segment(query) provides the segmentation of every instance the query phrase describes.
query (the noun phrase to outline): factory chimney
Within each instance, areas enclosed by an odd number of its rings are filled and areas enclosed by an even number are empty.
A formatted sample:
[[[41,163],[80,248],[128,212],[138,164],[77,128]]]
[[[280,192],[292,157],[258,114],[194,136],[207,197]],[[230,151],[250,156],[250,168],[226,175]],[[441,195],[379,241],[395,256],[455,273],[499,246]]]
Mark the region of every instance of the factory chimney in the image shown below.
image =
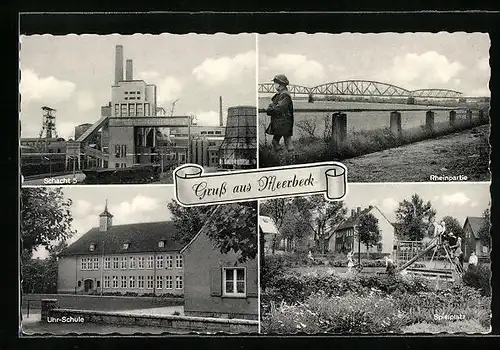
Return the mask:
[[[123,81],[123,46],[121,45],[117,45],[116,47],[115,60],[115,85],[118,85],[118,82]]]
[[[127,59],[126,62],[126,80],[129,81],[133,80],[133,62],[131,59]]]
[[[220,117],[219,126],[223,127],[223,120],[222,103],[222,96],[220,96],[220,102],[219,117]]]

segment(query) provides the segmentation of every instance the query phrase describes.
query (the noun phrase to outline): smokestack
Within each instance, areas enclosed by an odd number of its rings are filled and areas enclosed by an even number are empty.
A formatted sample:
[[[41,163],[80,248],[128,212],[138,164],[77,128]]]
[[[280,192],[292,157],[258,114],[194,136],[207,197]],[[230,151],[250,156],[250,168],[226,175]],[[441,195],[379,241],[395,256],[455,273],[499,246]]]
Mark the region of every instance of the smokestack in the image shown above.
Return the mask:
[[[361,207],[357,207],[357,215],[359,215],[361,211]]]
[[[223,119],[222,104],[222,96],[220,96],[220,112],[219,110],[220,123],[219,121],[221,128],[223,125]]]
[[[133,62],[131,59],[127,59],[126,62],[126,80],[129,81],[133,80]]]
[[[119,85],[118,84],[119,81],[123,81],[123,46],[121,45],[117,45],[116,47],[115,60],[115,85]]]
[[[355,217],[356,215],[356,210],[355,209],[351,209],[351,217]]]

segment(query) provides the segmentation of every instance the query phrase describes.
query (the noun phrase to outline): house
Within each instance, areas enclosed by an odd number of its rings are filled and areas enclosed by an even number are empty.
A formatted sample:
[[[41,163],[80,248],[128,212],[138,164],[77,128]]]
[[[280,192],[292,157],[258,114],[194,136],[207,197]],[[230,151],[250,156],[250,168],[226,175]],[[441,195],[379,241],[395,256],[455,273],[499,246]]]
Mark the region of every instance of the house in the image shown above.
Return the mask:
[[[173,221],[141,223],[116,226],[112,224],[113,215],[107,210],[107,203],[104,210],[99,217],[99,227],[92,228],[80,238],[69,246],[58,255],[58,293],[93,294],[124,293],[150,294],[154,295],[171,294],[183,294],[183,278],[184,273],[183,258],[180,252],[182,244],[174,238],[176,231]]]
[[[252,259],[242,263],[238,262],[239,255],[232,251],[223,255],[207,234],[209,227],[208,222],[181,251],[183,255],[185,264],[184,273],[184,315],[191,316],[214,317],[248,319],[258,320],[258,270],[257,259]],[[216,219],[220,205],[212,213],[208,221]],[[257,231],[255,237],[257,241]]]
[[[384,254],[392,254],[394,245],[395,235],[395,228],[382,212],[375,206],[370,206],[362,210],[361,211],[361,206],[351,210],[351,215],[341,224],[336,228],[329,242],[329,251],[342,252],[346,252],[352,250],[356,253],[360,252],[363,253],[367,253],[366,245],[362,243],[359,247],[357,237],[356,226],[359,222],[359,218],[364,215],[371,214],[378,219],[378,224],[382,238],[378,245],[370,248],[369,252],[376,252]]]
[[[264,247],[261,247],[261,249],[264,249],[264,255],[273,254],[273,244],[276,238],[279,234],[278,229],[273,219],[267,216],[259,216],[259,233],[263,239],[262,240],[264,243]]]
[[[463,228],[465,236],[465,239],[463,243],[464,258],[468,259],[472,251],[474,251],[478,257],[488,257],[490,252],[488,247],[482,244],[479,238],[479,232],[482,226],[486,223],[484,217],[473,217],[467,216]]]

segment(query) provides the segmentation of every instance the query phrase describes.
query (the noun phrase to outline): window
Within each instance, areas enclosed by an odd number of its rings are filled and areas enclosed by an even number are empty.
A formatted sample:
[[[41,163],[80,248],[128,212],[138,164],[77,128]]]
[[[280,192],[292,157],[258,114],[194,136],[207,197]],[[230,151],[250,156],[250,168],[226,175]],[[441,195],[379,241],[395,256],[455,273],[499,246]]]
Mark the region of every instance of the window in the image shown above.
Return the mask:
[[[139,91],[135,92],[138,94],[141,94],[141,92]]]
[[[202,135],[207,134],[207,131],[201,131],[201,133]]]
[[[124,94],[128,94],[128,91],[125,91]]]
[[[153,289],[153,276],[147,276],[147,289]]]
[[[129,288],[136,288],[136,283],[135,276],[130,276],[129,279]]]
[[[118,269],[119,267],[119,258],[117,257],[113,257],[113,269]]]
[[[215,131],[215,134],[221,134],[221,131]]]
[[[117,276],[113,276],[113,283],[112,288],[118,288],[118,278]]]
[[[86,258],[82,258],[81,261],[81,270],[87,270],[88,268],[88,259]]]
[[[99,288],[100,288],[100,280],[96,281],[96,287]]]
[[[214,131],[208,131],[208,132],[209,135],[213,135],[214,133]]]
[[[104,276],[104,288],[110,288],[110,276]]]
[[[133,91],[130,91],[129,94],[135,94],[137,92]]]
[[[183,277],[181,276],[176,276],[176,289],[182,289],[183,287]]]
[[[104,260],[104,269],[109,270],[111,267],[111,259],[110,257],[106,257]]]
[[[121,117],[126,117],[127,115],[127,104],[121,104]]]
[[[129,260],[129,269],[135,269],[136,267],[136,262],[135,257],[130,257]]]
[[[154,263],[154,257],[152,256],[148,256],[147,267],[147,269],[153,269]]]
[[[77,284],[77,285],[80,289],[81,285],[81,281],[78,281]]]
[[[130,103],[128,109],[129,107],[129,116],[131,117],[136,115],[135,110],[135,105],[134,103]],[[130,99],[135,99],[135,97],[130,97]]]
[[[166,268],[172,268],[173,266],[173,260],[171,255],[166,255]]]
[[[93,258],[93,268],[94,270],[98,270],[99,268],[99,258]]]
[[[156,289],[163,289],[163,276],[156,276]]]
[[[182,255],[177,255],[176,258],[176,268],[182,268],[183,266],[183,259]]]
[[[121,260],[121,269],[126,269],[127,267],[127,257],[122,257]]]
[[[123,98],[126,100],[128,100],[128,97]]]
[[[216,142],[214,141],[209,141],[208,144],[210,146],[215,146],[216,144]]]
[[[120,152],[121,150],[120,145],[115,145],[115,156],[116,158],[120,158],[121,156],[121,152]],[[118,168],[120,166],[115,166]],[[118,165],[118,163],[116,164]]]
[[[145,258],[141,256],[142,257],[138,257],[138,269],[144,269],[144,264]]]
[[[228,296],[244,296],[246,292],[245,277],[245,268],[224,268],[223,275],[223,295]]]
[[[158,247],[162,248],[163,246],[164,248],[164,241],[163,240],[158,242]]]
[[[145,116],[149,116],[150,114],[150,105],[149,103],[145,103]]]
[[[124,243],[123,245],[123,249],[125,250],[129,248],[129,244],[128,243]]]
[[[160,255],[156,257],[156,268],[159,269],[163,269],[164,267],[164,262],[163,257],[164,256]]]
[[[89,250],[92,251],[96,250],[95,249],[95,245],[93,244],[92,244],[89,246]]]
[[[114,116],[117,117],[119,116],[119,104],[115,104],[114,107]]]
[[[138,276],[138,288],[140,289],[144,289],[144,276]]]
[[[165,285],[165,289],[172,289],[173,287],[172,276],[166,276]]]
[[[127,288],[127,280],[126,276],[121,276],[121,288]]]
[[[137,116],[142,116],[144,115],[143,104],[139,103],[136,106]]]

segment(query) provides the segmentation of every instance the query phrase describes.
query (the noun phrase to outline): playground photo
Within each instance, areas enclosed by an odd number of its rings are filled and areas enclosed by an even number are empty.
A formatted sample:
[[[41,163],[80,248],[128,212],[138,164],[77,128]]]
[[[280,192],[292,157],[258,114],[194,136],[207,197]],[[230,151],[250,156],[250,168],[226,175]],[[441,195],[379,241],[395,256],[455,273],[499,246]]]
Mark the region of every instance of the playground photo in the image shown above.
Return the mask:
[[[490,183],[437,184],[350,184],[346,198],[339,202],[327,202],[322,195],[289,199],[276,199],[261,202],[259,219],[261,272],[261,332],[266,333],[294,334],[299,333],[410,333],[489,333],[491,324],[490,213]]]
[[[289,35],[267,34],[259,37],[258,107],[259,147],[259,167],[332,161],[342,161],[351,169],[355,182],[406,182],[435,181],[430,176],[461,177],[461,181],[489,181],[489,113],[490,93],[488,85],[490,76],[489,57],[489,39],[486,33],[399,33],[363,34],[343,33],[339,34],[299,34]],[[404,168],[399,156],[405,154]],[[331,47],[343,47],[343,50],[330,50]],[[457,50],[464,53],[457,57]]]

